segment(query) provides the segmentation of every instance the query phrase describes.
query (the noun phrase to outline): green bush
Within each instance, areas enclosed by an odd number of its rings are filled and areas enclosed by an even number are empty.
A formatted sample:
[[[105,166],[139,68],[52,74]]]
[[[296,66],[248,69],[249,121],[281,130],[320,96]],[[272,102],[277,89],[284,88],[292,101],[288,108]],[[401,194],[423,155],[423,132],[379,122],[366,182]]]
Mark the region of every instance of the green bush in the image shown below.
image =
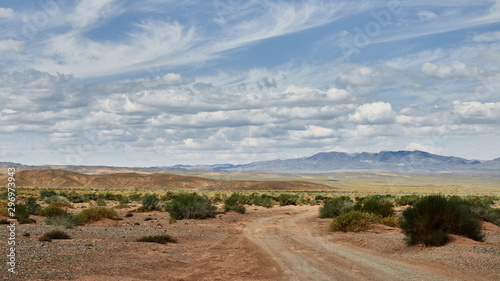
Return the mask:
[[[19,220],[25,219],[29,218],[30,213],[28,211],[26,205],[20,204],[16,204],[15,209],[15,218]]]
[[[54,239],[71,239],[71,237],[66,233],[62,231],[58,230],[56,230],[49,232],[44,234],[44,235],[39,238],[39,241],[46,241],[50,242]]]
[[[29,197],[26,202],[26,207],[29,213],[29,214],[34,215],[40,210],[41,210],[41,206],[40,205],[36,203],[36,198],[32,197]]]
[[[421,243],[428,246],[442,246],[449,240],[448,236],[450,233],[468,237],[477,241],[483,241],[484,237],[479,219],[471,213],[468,207],[454,200],[448,200],[444,197],[439,195],[431,195],[423,198],[412,207],[407,208],[403,213],[399,224],[405,234],[407,243],[412,245]]]
[[[112,209],[104,207],[91,207],[87,209],[86,209],[81,212],[75,217],[76,221],[79,225],[82,225],[97,221],[106,218],[113,219],[117,219],[118,217],[117,212]]]
[[[246,213],[246,209],[244,205],[243,204],[248,201],[248,197],[246,196],[242,196],[241,194],[237,193],[233,193],[231,196],[224,201],[224,210],[225,212],[233,210],[237,212],[242,214]]]
[[[41,216],[50,217],[61,216],[69,214],[63,209],[56,204],[53,203],[51,204],[45,208],[44,208],[37,212],[37,215]]]
[[[130,199],[133,201],[141,201],[142,195],[137,193],[134,193],[130,195]]]
[[[267,208],[271,208],[276,202],[271,197],[265,196],[264,194],[260,196],[256,196],[251,199],[250,204],[256,205],[257,206],[261,206]]]
[[[44,190],[40,191],[40,196],[41,200],[44,200],[53,196],[56,196],[57,195],[54,191],[50,190]]]
[[[127,197],[123,196],[125,197],[122,197],[119,201],[120,204],[126,204],[131,203],[131,200]]]
[[[146,195],[146,196],[142,198],[141,203],[142,203],[142,207],[147,211],[152,211],[157,210],[161,211],[163,209],[159,200],[154,193],[150,195]]]
[[[190,219],[202,219],[210,217],[215,217],[215,212],[216,208],[211,204],[210,200],[207,199],[195,193],[183,193],[178,195],[165,205],[165,210],[169,212],[171,217],[177,220],[185,218]]]
[[[164,235],[146,236],[136,240],[136,242],[147,242],[163,244],[167,244],[168,242],[173,243],[177,243],[177,240],[169,235],[165,234]]]
[[[388,200],[384,197],[373,196],[364,199],[361,204],[356,204],[358,205],[354,208],[363,212],[375,214],[385,217],[393,216],[394,214],[394,208],[393,210],[394,205]]]
[[[352,211],[344,213],[340,215],[333,219],[329,226],[331,231],[353,232],[357,232],[366,230],[370,227],[370,222],[374,219],[374,215],[358,211],[352,210]]]
[[[293,205],[297,205],[297,201],[299,200],[299,196],[298,195],[286,194],[280,194],[279,198],[278,196],[278,201],[280,205],[280,206]]]
[[[408,205],[412,206],[418,202],[422,197],[422,196],[415,194],[411,195],[404,195],[399,197],[395,199],[395,202],[397,206],[404,206]]]
[[[97,201],[98,199],[97,195],[92,193],[87,193],[89,194],[85,194],[83,195],[84,201],[88,201],[87,202],[91,200],[93,201]]]
[[[79,194],[74,191],[71,191],[67,196],[67,198],[70,202],[75,203],[83,203],[84,201],[84,200]]]
[[[64,214],[66,215],[48,217],[44,220],[46,225],[63,226],[69,228],[78,225],[74,216],[70,214]]]
[[[66,197],[58,195],[54,195],[50,197],[45,199],[44,200],[45,203],[49,204],[57,202],[62,202],[60,203],[68,202],[68,199]]]
[[[97,206],[102,207],[108,206],[107,205],[107,203],[101,198],[100,197],[97,201]]]
[[[319,217],[322,218],[333,218],[338,216],[342,214],[343,213],[351,211],[353,208],[353,203],[350,199],[349,197],[343,196],[341,197],[333,198],[332,200],[324,201],[324,205],[320,208],[319,213]]]

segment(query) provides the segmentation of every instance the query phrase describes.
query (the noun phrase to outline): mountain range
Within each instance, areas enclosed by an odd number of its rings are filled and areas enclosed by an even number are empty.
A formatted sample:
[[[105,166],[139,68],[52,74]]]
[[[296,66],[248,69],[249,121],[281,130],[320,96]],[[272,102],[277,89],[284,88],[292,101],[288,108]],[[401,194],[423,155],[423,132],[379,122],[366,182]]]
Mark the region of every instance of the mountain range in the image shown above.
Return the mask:
[[[322,152],[308,157],[280,160],[262,161],[239,165],[226,164],[206,165],[179,165],[161,168],[192,170],[206,170],[236,172],[260,172],[283,173],[319,173],[349,171],[382,171],[408,173],[441,173],[446,172],[475,173],[500,174],[500,157],[490,161],[472,160],[450,156],[443,156],[417,150],[415,151],[382,151],[378,153],[366,153]]]
[[[100,166],[56,166],[52,165],[38,166],[30,166],[9,162],[0,162],[0,167],[18,167],[24,170],[36,170],[53,168],[79,172],[89,172],[95,169],[121,171],[138,171],[152,173],[160,172],[191,171],[251,172],[278,173],[318,173],[341,172],[388,172],[411,173],[448,173],[500,175],[500,158],[489,160],[472,160],[450,156],[443,156],[417,150],[413,151],[383,151],[376,153],[366,153],[322,152],[308,157],[280,160],[261,161],[238,165],[228,164],[202,165],[183,165],[152,167],[141,167],[123,168]]]

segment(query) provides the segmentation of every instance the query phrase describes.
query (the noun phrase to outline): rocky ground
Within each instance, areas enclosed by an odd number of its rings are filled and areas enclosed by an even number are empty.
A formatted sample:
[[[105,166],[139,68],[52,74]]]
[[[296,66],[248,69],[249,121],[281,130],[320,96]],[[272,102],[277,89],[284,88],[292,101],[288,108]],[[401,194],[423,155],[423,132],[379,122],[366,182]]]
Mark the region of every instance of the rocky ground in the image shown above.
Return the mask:
[[[119,210],[120,221],[105,220],[86,226],[79,226],[72,229],[43,225],[43,218],[35,217],[37,225],[17,225],[17,275],[13,276],[7,270],[5,263],[0,275],[5,280],[500,280],[500,227],[489,224],[484,225],[487,241],[482,243],[456,236],[451,243],[443,247],[407,247],[403,241],[404,236],[399,229],[374,224],[369,231],[358,233],[332,233],[327,230],[330,219],[317,219],[318,206],[276,206],[270,209],[259,207],[247,207],[247,214],[226,213],[208,220],[181,220],[170,225],[168,212],[138,213],[126,218],[127,209]],[[141,236],[168,233],[178,239],[178,243],[161,244],[134,242]],[[55,229],[63,229],[74,239],[41,242],[37,239],[46,232]],[[7,241],[7,230],[1,231],[1,239]],[[29,233],[29,237],[22,234]]]

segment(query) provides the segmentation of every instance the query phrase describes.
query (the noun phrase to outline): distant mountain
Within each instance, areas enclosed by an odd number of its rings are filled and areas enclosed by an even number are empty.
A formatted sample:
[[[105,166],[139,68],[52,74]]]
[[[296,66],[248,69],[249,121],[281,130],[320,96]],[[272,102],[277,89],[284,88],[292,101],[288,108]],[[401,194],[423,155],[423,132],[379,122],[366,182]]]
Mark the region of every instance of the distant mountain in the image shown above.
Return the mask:
[[[318,153],[313,156],[293,159],[263,161],[250,163],[243,165],[233,165],[229,164],[206,166],[173,166],[181,169],[192,170],[215,170],[247,172],[295,173],[349,171],[384,171],[408,173],[430,173],[451,172],[474,173],[498,173],[500,176],[500,158],[489,161],[468,160],[463,158],[448,156],[442,156],[421,151],[384,151],[377,153],[361,153],[327,152]]]

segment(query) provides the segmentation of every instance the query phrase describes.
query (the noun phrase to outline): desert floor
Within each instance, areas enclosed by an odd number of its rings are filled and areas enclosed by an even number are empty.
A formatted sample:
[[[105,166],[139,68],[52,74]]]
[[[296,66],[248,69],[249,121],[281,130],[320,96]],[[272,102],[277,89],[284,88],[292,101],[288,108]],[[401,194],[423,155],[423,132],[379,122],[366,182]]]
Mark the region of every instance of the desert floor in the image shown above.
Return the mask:
[[[407,246],[403,240],[404,236],[399,229],[375,224],[369,231],[358,233],[333,233],[327,230],[331,219],[318,219],[318,206],[276,206],[270,209],[250,206],[245,214],[230,213],[220,214],[215,218],[203,220],[181,220],[169,225],[167,212],[136,213],[131,217],[124,217],[128,210],[118,210],[122,221],[106,220],[65,230],[73,239],[41,242],[37,239],[44,233],[57,227],[44,225],[43,218],[34,216],[38,224],[17,226],[17,274],[15,278],[4,268],[0,276],[6,280],[328,280],[500,280],[500,227],[485,222],[486,241],[482,243],[453,235],[452,242],[443,247],[433,247]],[[178,243],[160,244],[133,242],[141,236],[166,233],[178,239]],[[6,240],[7,231],[1,231],[2,239]],[[23,233],[31,233],[26,238]]]

